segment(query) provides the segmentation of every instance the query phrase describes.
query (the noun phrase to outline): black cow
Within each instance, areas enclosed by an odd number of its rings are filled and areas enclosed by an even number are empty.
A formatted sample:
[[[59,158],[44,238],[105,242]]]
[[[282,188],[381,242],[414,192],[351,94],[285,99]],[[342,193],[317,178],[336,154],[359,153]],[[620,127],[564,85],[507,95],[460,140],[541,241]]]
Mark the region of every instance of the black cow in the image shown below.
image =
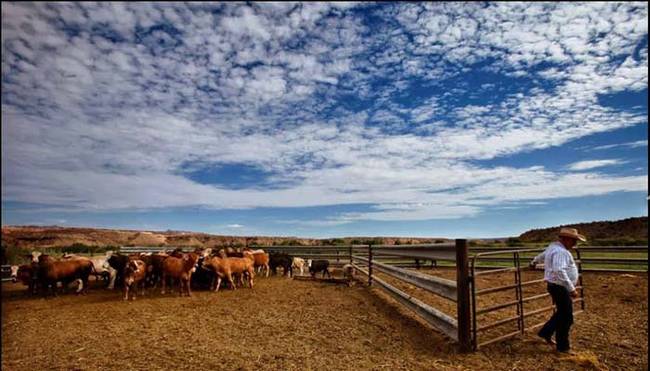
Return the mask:
[[[148,267],[147,276],[147,280],[149,286],[154,288],[156,287],[160,281],[162,277],[162,265],[164,261],[169,255],[163,254],[152,254],[150,257],[150,265],[148,262],[147,269]]]
[[[115,287],[123,287],[124,272],[129,260],[129,256],[118,253],[114,253],[108,258],[107,262],[112,268],[116,270],[116,278],[114,283]]]
[[[329,266],[329,261],[327,260],[313,260],[309,259],[308,262],[309,267],[309,271],[312,277],[315,277],[315,273],[322,272],[322,277],[325,277],[325,273],[327,276],[331,278],[331,276],[328,268]]]
[[[210,290],[214,279],[215,275],[214,271],[207,269],[203,267],[203,262],[205,257],[201,256],[198,261],[196,271],[192,274],[191,279],[191,284],[194,288]]]
[[[270,253],[269,260],[269,266],[272,274],[277,275],[277,267],[283,267],[285,276],[288,274],[290,278],[292,275],[292,267],[293,257],[285,253]]]

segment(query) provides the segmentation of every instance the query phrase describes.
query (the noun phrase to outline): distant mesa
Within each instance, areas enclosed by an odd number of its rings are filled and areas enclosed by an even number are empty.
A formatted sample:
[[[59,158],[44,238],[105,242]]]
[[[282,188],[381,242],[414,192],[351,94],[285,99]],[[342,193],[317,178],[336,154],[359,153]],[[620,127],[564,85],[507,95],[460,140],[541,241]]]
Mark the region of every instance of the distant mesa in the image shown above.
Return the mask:
[[[1,232],[2,247],[26,249],[61,249],[75,245],[80,248],[86,246],[90,248],[103,248],[123,246],[162,247],[225,247],[258,246],[263,247],[283,245],[302,246],[364,244],[402,245],[417,244],[446,243],[454,240],[443,238],[377,237],[353,237],[322,239],[316,239],[293,237],[246,236],[227,236],[185,231],[150,231],[63,227],[55,226],[4,226]],[[511,243],[515,246],[520,243],[541,243],[555,240],[560,227],[569,227],[576,228],[587,237],[589,245],[645,245],[648,240],[648,217],[637,217],[614,221],[600,221],[565,225],[527,231],[517,238],[491,239],[473,239],[472,245],[487,243]]]
[[[404,244],[440,243],[451,241],[443,238],[378,237],[354,237],[323,239],[316,239],[293,237],[243,236],[226,236],[195,232],[166,230],[158,232],[154,231],[120,230],[90,228],[27,226],[7,226],[2,228],[2,246],[15,247],[22,249],[59,249],[77,245],[81,247],[86,246],[96,248],[124,246],[161,247],[207,247],[274,246],[282,245],[301,246],[367,244],[367,243],[391,245]]]
[[[548,242],[557,239],[557,234],[561,227],[575,228],[588,239],[587,244],[592,245],[636,245],[647,244],[648,240],[648,217],[635,217],[614,221],[597,221],[586,223],[571,224],[541,229],[535,229],[527,231],[519,236],[520,242]]]

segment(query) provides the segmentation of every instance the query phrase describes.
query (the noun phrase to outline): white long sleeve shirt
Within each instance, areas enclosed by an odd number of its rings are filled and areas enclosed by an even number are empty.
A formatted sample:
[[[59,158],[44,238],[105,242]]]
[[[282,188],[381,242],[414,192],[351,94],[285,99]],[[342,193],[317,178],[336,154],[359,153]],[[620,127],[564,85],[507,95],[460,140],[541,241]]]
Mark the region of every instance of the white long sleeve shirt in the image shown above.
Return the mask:
[[[544,277],[545,281],[563,286],[570,292],[574,291],[578,280],[578,270],[572,255],[558,240],[550,244],[545,251],[541,253],[533,259],[532,263],[537,264],[544,261]]]

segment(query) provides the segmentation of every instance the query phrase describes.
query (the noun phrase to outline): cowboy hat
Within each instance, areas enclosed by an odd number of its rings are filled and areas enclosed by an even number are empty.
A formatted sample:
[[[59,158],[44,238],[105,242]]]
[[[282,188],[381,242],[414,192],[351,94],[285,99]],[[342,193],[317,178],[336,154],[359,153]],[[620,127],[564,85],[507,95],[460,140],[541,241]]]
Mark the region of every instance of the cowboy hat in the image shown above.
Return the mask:
[[[582,235],[578,233],[577,229],[573,228],[561,228],[560,233],[559,231],[559,236],[567,237],[571,238],[585,242],[586,238]]]

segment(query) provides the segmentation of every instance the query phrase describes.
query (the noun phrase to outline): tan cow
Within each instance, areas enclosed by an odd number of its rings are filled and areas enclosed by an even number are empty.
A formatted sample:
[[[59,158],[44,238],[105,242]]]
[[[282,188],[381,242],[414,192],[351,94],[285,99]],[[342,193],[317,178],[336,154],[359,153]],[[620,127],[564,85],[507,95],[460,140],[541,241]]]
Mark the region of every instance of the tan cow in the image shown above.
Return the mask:
[[[250,258],[229,258],[213,257],[211,258],[205,258],[203,264],[203,268],[212,270],[215,274],[216,278],[216,287],[213,282],[214,291],[217,292],[223,279],[227,279],[230,285],[232,290],[236,290],[236,286],[232,276],[247,274],[250,288],[253,288],[254,268],[254,260]]]
[[[191,276],[195,269],[199,256],[191,251],[190,253],[185,254],[180,258],[172,256],[167,257],[162,263],[162,289],[161,293],[165,294],[166,281],[168,277],[180,280],[179,284],[180,294],[183,297],[183,288],[184,286],[189,297],[191,294],[190,284]]]
[[[248,249],[244,249],[244,253],[251,253],[254,259],[254,267],[256,271],[262,273],[266,272],[266,277],[269,277],[270,271],[269,262],[270,258],[268,253],[261,249],[255,250]]]

